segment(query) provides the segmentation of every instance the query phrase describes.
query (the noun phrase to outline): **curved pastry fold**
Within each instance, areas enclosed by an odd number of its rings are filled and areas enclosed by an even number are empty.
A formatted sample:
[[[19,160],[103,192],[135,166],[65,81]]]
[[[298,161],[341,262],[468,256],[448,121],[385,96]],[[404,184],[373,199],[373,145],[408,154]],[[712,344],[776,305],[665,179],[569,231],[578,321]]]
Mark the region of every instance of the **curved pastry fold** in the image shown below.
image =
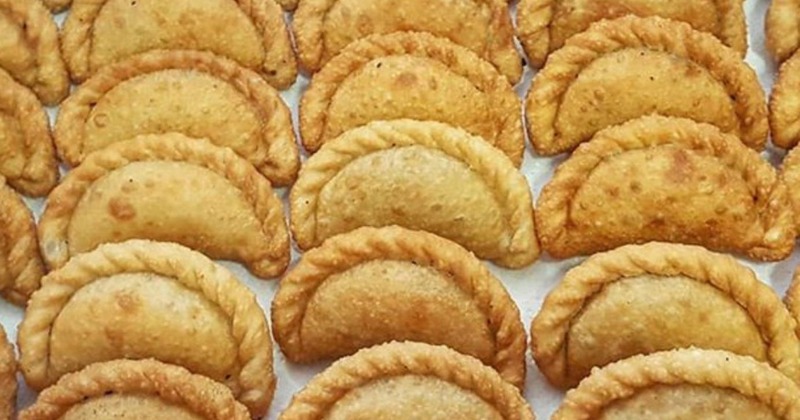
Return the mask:
[[[75,256],[64,266],[48,274],[42,281],[42,288],[32,297],[19,330],[20,364],[27,383],[34,389],[40,390],[53,384],[65,374],[78,371],[91,364],[118,359],[154,359],[184,367],[193,372],[226,384],[238,400],[248,407],[253,416],[264,416],[272,399],[275,383],[272,365],[272,346],[266,321],[253,293],[228,271],[201,254],[175,244],[135,240],[124,243],[104,245],[92,252]]]
[[[354,353],[360,349],[387,342],[406,340],[446,345],[460,352],[477,358],[498,371],[504,379],[520,388],[524,387],[526,334],[520,320],[519,310],[503,286],[474,255],[452,242],[432,234],[393,226],[384,228],[363,228],[328,239],[321,246],[306,253],[295,268],[283,278],[272,304],[272,318],[275,337],[287,359],[294,362],[312,362],[325,359],[333,359]]]
[[[794,148],[800,141],[800,92],[800,56],[794,56],[781,65],[779,73],[772,90],[769,105],[769,119],[773,143],[777,146],[788,150]]]
[[[534,360],[550,382],[564,389],[575,386],[594,369],[631,356],[688,347],[725,350],[769,363],[795,381],[800,381],[800,344],[795,333],[795,322],[775,293],[755,277],[754,273],[729,256],[711,253],[701,247],[658,243],[652,243],[641,246],[626,246],[610,252],[595,255],[570,271],[548,296],[531,326]]]
[[[800,419],[800,389],[790,379],[768,365],[748,357],[717,350],[684,349],[629,358],[595,371],[576,388],[568,392],[560,408],[553,416],[554,420],[601,418],[640,418],[657,413],[660,418],[776,419]]]
[[[327,238],[365,226],[399,225],[411,229],[428,231],[456,242],[479,256],[507,267],[518,268],[531,264],[539,256],[539,247],[535,237],[531,194],[526,180],[503,154],[481,139],[444,124],[409,120],[373,122],[365,127],[352,130],[329,142],[306,162],[290,195],[291,229],[299,247],[305,250],[319,245]]]
[[[419,417],[437,420],[456,418],[463,419],[489,419],[534,420],[531,409],[515,387],[505,381],[493,370],[477,360],[446,347],[410,342],[394,342],[359,351],[354,355],[341,359],[316,377],[299,393],[295,395],[290,405],[280,416],[280,420],[309,419],[387,418],[406,418]]]
[[[137,238],[179,243],[217,259],[227,259],[243,262],[254,275],[268,279],[280,274],[286,269],[289,259],[289,240],[281,202],[267,180],[260,175],[253,166],[229,149],[217,147],[206,141],[172,133],[162,135],[140,136],[132,140],[113,144],[88,156],[80,166],[71,171],[51,194],[39,225],[40,242],[45,261],[52,268],[62,267],[72,255],[93,250],[102,243],[123,241]]]
[[[537,204],[537,230],[543,248],[558,259],[608,250],[627,244],[653,241],[676,242],[703,246],[711,249],[742,253],[759,260],[772,261],[788,257],[794,246],[795,230],[788,190],[771,165],[733,136],[721,133],[716,127],[687,120],[652,116],[601,131],[589,142],[581,146],[557,170],[549,184],[544,187]]]
[[[45,270],[39,250],[34,219],[29,209],[19,196],[5,184],[5,180],[0,176],[0,293],[4,298],[17,305],[25,305],[32,293],[39,288],[40,282]]]
[[[11,419],[14,413],[16,404],[17,384],[16,374],[17,370],[17,365],[16,358],[12,344],[9,341],[2,325],[0,325],[0,418]]]
[[[792,57],[800,45],[800,4],[795,0],[772,0],[770,4],[766,17],[765,25],[766,29],[766,45],[768,50],[777,62],[782,62]]]
[[[519,109],[520,102],[508,80],[473,52],[448,40],[424,33],[402,32],[386,35],[373,35],[352,43],[313,76],[311,84],[302,97],[300,109],[300,128],[303,144],[308,151],[315,152],[326,142],[351,129],[365,125],[373,121],[401,119],[430,120],[449,124],[480,136],[506,153],[517,166],[521,165],[524,151],[524,133]]]
[[[378,0],[366,2],[359,0],[301,0],[294,16],[293,27],[298,49],[298,58],[303,66],[314,73],[352,42],[373,34],[387,34],[399,31],[410,31],[427,32],[450,40],[471,50],[490,63],[513,83],[518,82],[522,74],[522,61],[515,49],[513,41],[514,35],[507,0],[407,0],[399,4],[391,0]]]
[[[650,114],[685,118],[714,125],[724,132],[736,135],[747,146],[761,150],[764,146],[769,132],[765,96],[754,71],[732,50],[726,47],[712,35],[692,29],[688,24],[655,17],[643,18],[628,16],[616,20],[599,22],[586,31],[569,39],[563,48],[553,53],[535,79],[526,99],[526,113],[531,142],[540,155],[552,155],[572,150],[602,129]]]
[[[55,128],[56,145],[64,161],[73,166],[80,164],[89,153],[141,134],[161,134],[169,132],[179,132],[195,138],[205,138],[217,145],[231,148],[255,166],[276,185],[287,185],[295,180],[299,166],[299,155],[289,110],[277,92],[258,75],[232,61],[207,52],[191,51],[156,51],[138,55],[102,69],[80,86],[62,105]]]
[[[136,54],[159,49],[208,51],[231,59],[263,75],[269,83],[279,89],[289,88],[297,77],[297,64],[281,9],[273,0],[196,0],[192,1],[130,0],[74,0],[63,29],[62,47],[72,78],[78,82],[84,81],[102,67],[122,60]]]

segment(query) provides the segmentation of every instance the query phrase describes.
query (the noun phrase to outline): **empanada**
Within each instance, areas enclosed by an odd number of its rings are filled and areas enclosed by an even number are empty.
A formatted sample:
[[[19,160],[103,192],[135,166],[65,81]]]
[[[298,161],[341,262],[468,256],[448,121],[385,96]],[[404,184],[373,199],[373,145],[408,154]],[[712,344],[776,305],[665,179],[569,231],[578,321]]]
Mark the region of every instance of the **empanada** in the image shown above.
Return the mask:
[[[408,120],[375,122],[348,132],[329,142],[306,162],[290,194],[291,228],[298,246],[305,250],[319,245],[327,238],[365,226],[376,227],[394,225],[431,232],[460,244],[480,257],[507,267],[518,268],[531,264],[539,256],[539,247],[535,237],[531,194],[526,180],[506,156],[480,138],[471,136],[464,131],[439,123]]]
[[[3,327],[0,323],[0,418],[7,419],[11,419],[14,413],[16,404],[17,382],[16,376],[17,368],[16,356],[14,350],[7,337]]]
[[[800,148],[795,148],[786,155],[783,161],[780,174],[780,178],[787,187],[791,205],[794,211],[794,222],[796,227],[797,233],[800,233]]]
[[[552,419],[557,420],[595,419],[632,419],[649,418],[672,419],[744,420],[761,419],[800,419],[800,389],[790,379],[768,365],[748,357],[717,350],[684,349],[629,358],[595,371],[575,389],[567,393],[564,401]]]
[[[298,49],[298,57],[301,64],[313,72],[317,71],[326,63],[352,42],[373,34],[386,34],[398,31],[420,31],[446,38],[473,51],[490,63],[513,83],[518,82],[522,74],[522,61],[513,44],[514,32],[506,0],[409,0],[399,3],[393,0],[301,0],[293,20],[293,29]]]
[[[39,288],[41,278],[44,274],[45,269],[39,251],[35,225],[33,216],[27,206],[18,195],[5,184],[5,180],[0,176],[0,295],[11,302],[18,305],[24,305],[32,293]]]
[[[796,0],[772,0],[769,7],[766,17],[766,45],[768,50],[776,61],[781,62],[791,58],[800,46],[800,3]]]
[[[462,353],[472,355],[498,371],[504,379],[521,388],[525,380],[525,333],[518,309],[503,286],[476,257],[455,243],[426,232],[413,231],[395,226],[383,228],[363,228],[328,239],[322,246],[306,253],[295,268],[282,279],[272,304],[272,318],[275,338],[289,361],[306,363],[349,355],[360,349],[387,342],[407,340],[446,345]]]
[[[134,240],[125,243],[104,245],[92,252],[75,256],[63,267],[49,273],[42,281],[42,288],[32,296],[20,327],[18,338],[21,370],[28,384],[37,391],[50,386],[65,374],[78,371],[91,364],[118,359],[154,359],[184,367],[196,374],[200,374],[227,385],[238,400],[248,407],[254,417],[264,415],[271,403],[275,385],[272,363],[272,346],[266,321],[253,293],[231,273],[201,254],[175,244]]]
[[[788,308],[792,316],[797,323],[797,334],[800,335],[800,268],[798,268],[794,275],[793,281],[786,294],[785,300]]]
[[[244,263],[257,277],[268,278],[281,274],[289,264],[289,240],[281,202],[266,180],[246,161],[228,149],[215,146],[206,141],[172,134],[140,136],[132,140],[113,144],[88,156],[81,165],[69,173],[50,195],[39,225],[40,242],[44,259],[51,268],[62,267],[71,256],[92,250],[102,243],[123,241],[136,238],[179,243],[202,252],[213,258],[234,260]]]
[[[800,382],[800,344],[795,333],[795,322],[776,294],[756,278],[753,272],[729,256],[712,253],[700,247],[659,243],[651,243],[643,246],[626,246],[607,253],[595,255],[567,273],[559,284],[547,297],[531,328],[534,360],[550,382],[562,388],[574,387],[595,368],[635,355],[688,347],[725,350],[769,363],[794,380]]]
[[[695,29],[716,35],[725,44],[744,56],[747,50],[747,30],[742,0],[690,0],[668,1],[636,0],[521,0],[517,8],[517,33],[533,67],[538,68],[544,64],[548,54],[562,47],[567,39],[588,29],[592,23],[605,19],[618,18],[630,14],[644,17],[658,16],[688,23]]]
[[[78,88],[62,105],[55,129],[56,145],[62,158],[70,165],[76,166],[90,153],[115,142],[126,140],[140,134],[157,134],[169,132],[179,132],[195,138],[206,138],[218,145],[229,147],[249,161],[276,185],[287,185],[295,180],[299,166],[299,155],[289,110],[276,91],[259,76],[234,62],[207,52],[191,51],[158,51],[142,54],[104,68]]]
[[[759,150],[764,147],[769,132],[765,97],[755,73],[736,52],[726,47],[712,35],[692,29],[688,24],[655,17],[643,18],[629,16],[615,20],[599,22],[586,31],[568,40],[564,47],[550,55],[546,64],[534,80],[526,100],[526,113],[531,142],[540,155],[552,155],[569,151],[588,140],[599,130],[650,114],[687,118],[717,126],[724,132],[738,136],[744,144]]]
[[[241,65],[261,73],[269,83],[279,89],[290,87],[297,77],[297,64],[281,9],[273,0],[203,0],[181,1],[146,0],[74,0],[62,32],[62,49],[72,77],[75,81],[82,82],[102,67],[139,53],[158,49],[185,50],[204,50],[232,59]]]
[[[39,0],[0,0],[0,68],[8,71],[15,80],[32,89],[46,105],[55,105],[67,95],[69,87],[68,76],[59,45],[58,30],[49,12]]]
[[[281,420],[312,420],[317,419],[338,420],[360,418],[380,419],[393,418],[442,420],[446,419],[483,420],[534,420],[531,409],[515,387],[507,383],[493,370],[472,357],[464,355],[446,347],[412,342],[395,342],[362,350],[354,355],[341,359],[316,377],[301,391],[295,395],[290,405],[280,416]]]
[[[540,195],[537,207],[537,231],[543,248],[556,258],[565,258],[612,249],[625,244],[659,241],[701,245],[710,249],[741,253],[759,260],[772,261],[787,258],[794,248],[795,229],[788,191],[770,164],[732,135],[722,133],[716,127],[683,119],[650,116],[601,131],[589,142],[583,145],[558,167],[553,178]]]
[[[522,162],[524,149],[524,133],[519,109],[520,102],[508,80],[473,52],[449,41],[429,34],[404,32],[385,35],[373,35],[352,43],[312,78],[311,84],[302,97],[300,108],[300,128],[302,140],[307,150],[314,152],[326,142],[349,130],[373,121],[405,118],[438,121],[462,128],[474,135],[479,135],[506,153],[518,167]]]
[[[777,146],[786,149],[793,149],[800,141],[800,92],[800,56],[795,56],[781,65],[779,73],[772,90],[769,106],[769,119],[773,143]]]

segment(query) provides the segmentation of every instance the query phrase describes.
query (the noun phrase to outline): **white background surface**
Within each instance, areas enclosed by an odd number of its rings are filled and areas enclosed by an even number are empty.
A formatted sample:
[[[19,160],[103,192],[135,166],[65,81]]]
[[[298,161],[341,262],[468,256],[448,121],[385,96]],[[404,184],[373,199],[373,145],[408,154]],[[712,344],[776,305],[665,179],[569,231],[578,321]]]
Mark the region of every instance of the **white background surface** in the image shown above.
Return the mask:
[[[546,294],[550,291],[569,268],[579,263],[580,259],[564,261],[555,261],[546,256],[527,269],[514,271],[491,267],[492,271],[502,280],[519,307],[527,330],[533,317],[537,313]],[[771,88],[775,72],[775,68],[766,52],[764,44],[764,18],[769,0],[748,0],[745,5],[749,29],[750,50],[746,61],[756,70],[767,94]],[[292,396],[314,375],[327,365],[303,366],[287,364],[276,344],[275,349],[275,368],[278,379],[277,391],[267,419],[274,419],[288,405]],[[528,371],[525,397],[534,407],[537,418],[546,419],[555,411],[563,394],[548,385],[527,353]],[[742,258],[738,259],[754,269],[762,281],[770,285],[782,297],[791,282],[792,275],[800,260],[800,251],[796,251],[789,260],[777,263],[759,264]],[[529,146],[522,169],[536,197],[543,186],[551,177],[553,167],[564,158],[536,158]],[[270,304],[278,285],[277,281],[265,281],[254,278],[238,264],[222,262],[228,267],[255,292],[268,320]],[[0,300],[0,322],[13,340],[16,336],[17,327],[23,316],[23,310]],[[306,78],[302,78],[289,90],[281,94],[292,109],[294,120],[297,121],[297,106],[301,93],[307,84]],[[35,395],[25,387],[20,375],[21,392],[18,399],[19,407],[25,407],[33,402]],[[525,76],[525,81],[515,88],[522,98],[528,88],[532,75],[529,68]],[[26,200],[38,219],[45,200]],[[777,166],[783,153],[771,150],[763,155]],[[281,197],[286,197],[288,191],[280,190]],[[50,110],[51,118],[55,116],[55,110]],[[294,254],[296,262],[297,254],[296,249]],[[63,16],[58,16],[59,23]]]

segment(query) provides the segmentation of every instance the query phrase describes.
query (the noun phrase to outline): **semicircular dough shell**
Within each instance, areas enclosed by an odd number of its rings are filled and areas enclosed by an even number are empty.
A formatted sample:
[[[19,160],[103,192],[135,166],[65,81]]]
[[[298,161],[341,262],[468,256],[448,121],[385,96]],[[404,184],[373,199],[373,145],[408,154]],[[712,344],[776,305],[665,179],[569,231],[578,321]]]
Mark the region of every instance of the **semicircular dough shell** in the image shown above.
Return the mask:
[[[0,325],[0,415],[4,418],[11,419],[14,413],[16,404],[17,384],[16,374],[17,368],[16,356],[12,345],[8,339],[2,325]]]
[[[55,383],[65,374],[78,371],[94,363],[123,359],[156,359],[163,362],[178,365],[227,385],[237,399],[249,408],[253,416],[264,416],[269,406],[276,386],[272,365],[272,347],[266,321],[253,293],[228,271],[201,254],[175,244],[135,240],[118,244],[106,244],[91,252],[74,257],[64,266],[49,273],[42,283],[42,288],[32,297],[19,330],[20,364],[27,383],[34,389],[41,390]]]
[[[35,222],[30,210],[19,196],[6,185],[6,181],[0,176],[0,296],[17,305],[24,306],[31,294],[39,288],[41,278],[45,273],[45,267],[39,252]]]

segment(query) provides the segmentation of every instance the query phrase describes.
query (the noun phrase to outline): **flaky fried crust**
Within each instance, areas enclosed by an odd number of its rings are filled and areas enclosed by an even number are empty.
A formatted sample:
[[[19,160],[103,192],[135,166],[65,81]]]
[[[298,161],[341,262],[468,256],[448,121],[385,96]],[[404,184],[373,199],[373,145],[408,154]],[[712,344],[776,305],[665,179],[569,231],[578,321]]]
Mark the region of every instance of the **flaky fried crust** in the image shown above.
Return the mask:
[[[14,413],[16,404],[17,384],[16,374],[17,370],[17,365],[15,353],[13,347],[7,337],[2,325],[0,325],[0,418],[11,419]]]
[[[794,56],[781,65],[779,73],[770,97],[769,108],[769,120],[773,143],[777,146],[788,150],[796,146],[800,141],[800,101],[798,101],[798,90],[800,90],[800,56]]]
[[[734,110],[740,121],[742,143],[756,149],[763,149],[769,131],[764,94],[755,74],[733,50],[727,48],[714,36],[694,29],[688,24],[655,17],[643,18],[628,16],[618,19],[596,23],[585,32],[569,39],[564,47],[549,56],[547,63],[535,79],[526,99],[526,115],[531,142],[540,155],[552,155],[572,150],[577,144],[565,144],[555,126],[563,95],[586,67],[603,55],[630,48],[643,48],[665,52],[689,60],[706,69],[723,85],[734,103]]]
[[[466,163],[486,181],[507,217],[511,240],[506,255],[494,262],[507,267],[518,268],[528,265],[536,260],[540,252],[536,239],[530,191],[526,182],[507,157],[480,138],[471,136],[462,130],[441,123],[406,120],[376,122],[348,132],[330,142],[319,152],[306,162],[290,195],[291,219],[291,230],[300,249],[308,249],[321,244],[326,238],[318,237],[316,215],[320,192],[342,169],[359,157],[380,151],[397,147],[418,145],[439,150]]]
[[[35,225],[33,216],[27,206],[15,192],[5,185],[5,180],[0,177],[0,234],[3,238],[0,242],[9,248],[0,250],[0,294],[9,301],[17,305],[25,305],[32,293],[39,288],[40,282],[45,270],[39,251]]]
[[[84,160],[87,154],[84,148],[86,125],[93,106],[118,85],[142,75],[167,70],[199,71],[209,74],[232,86],[242,94],[259,114],[262,122],[261,139],[268,150],[268,157],[263,161],[257,162],[246,156],[274,185],[286,186],[295,180],[299,166],[299,155],[289,110],[276,91],[257,74],[228,59],[207,52],[191,51],[161,50],[138,55],[124,61],[104,67],[79,87],[63,104],[60,110],[55,128],[55,140],[58,151],[64,161],[75,167]]]
[[[766,17],[765,23],[766,29],[766,45],[768,50],[774,59],[780,63],[790,58],[800,45],[800,4],[795,0],[773,0],[770,4]]]
[[[432,268],[442,273],[473,300],[485,315],[495,343],[496,352],[491,366],[495,368],[505,380],[520,388],[524,388],[526,339],[518,308],[502,285],[475,256],[453,242],[429,233],[394,226],[383,228],[363,228],[328,239],[322,246],[306,253],[295,268],[283,278],[272,305],[274,336],[289,360],[310,362],[304,354],[302,328],[306,308],[319,287],[332,276],[369,261],[380,260],[409,261],[415,264]]]
[[[253,416],[263,416],[271,403],[276,381],[272,366],[272,345],[266,320],[252,293],[230,272],[199,253],[176,244],[133,240],[123,243],[102,245],[94,251],[73,257],[66,265],[48,274],[42,281],[42,288],[32,297],[19,331],[18,339],[21,356],[21,369],[29,386],[40,390],[55,383],[59,379],[49,367],[51,327],[71,297],[82,288],[98,280],[123,273],[152,273],[173,279],[189,289],[199,293],[217,306],[230,319],[232,335],[238,343],[238,360],[242,368],[237,378],[230,378],[235,397],[249,408]]]
[[[91,365],[78,372],[65,375],[55,384],[42,392],[35,403],[20,413],[20,419],[33,420],[55,420],[60,418],[73,407],[81,404],[87,400],[113,394],[157,397],[166,402],[183,408],[207,419],[226,420],[247,420],[251,418],[247,409],[234,398],[230,390],[221,384],[200,375],[195,375],[183,368],[149,359],[136,361],[130,360],[117,360]]]
[[[778,418],[791,419],[800,418],[800,389],[790,379],[768,365],[747,357],[716,350],[685,349],[658,353],[647,356],[636,356],[596,370],[575,389],[568,392],[558,411],[553,415],[553,419],[586,419],[599,417],[606,408],[617,402],[630,397],[653,386],[664,385],[698,385],[732,390],[761,403],[772,410]]]
[[[605,250],[615,246],[603,246],[581,232],[571,227],[570,208],[573,197],[592,171],[604,161],[628,151],[668,144],[674,144],[692,150],[698,150],[718,158],[721,164],[742,174],[742,178],[751,192],[763,227],[762,243],[747,249],[730,249],[760,260],[769,261],[785,259],[794,249],[795,230],[792,210],[786,185],[778,179],[776,171],[753,150],[746,147],[734,136],[722,133],[714,126],[696,123],[690,120],[652,116],[638,119],[600,132],[589,142],[580,146],[567,161],[560,165],[550,183],[543,189],[537,204],[537,231],[543,248],[556,257],[562,258]],[[714,238],[696,238],[695,244],[711,247]]]
[[[538,366],[551,382],[563,388],[578,384],[568,375],[567,356],[567,336],[573,320],[582,310],[585,304],[609,284],[628,278],[651,274],[664,277],[682,276],[698,282],[707,284],[726,294],[747,312],[755,325],[760,329],[760,334],[768,348],[768,356],[771,364],[795,381],[800,381],[800,349],[797,337],[794,333],[795,323],[780,301],[771,289],[759,282],[753,272],[740,264],[732,257],[710,252],[701,247],[660,243],[652,243],[640,246],[628,245],[606,253],[594,255],[577,267],[569,271],[560,283],[548,296],[531,326],[533,354]]]
[[[280,416],[282,420],[305,419],[322,419],[336,402],[350,391],[381,379],[409,375],[431,376],[454,384],[479,396],[498,411],[506,419],[534,419],[529,407],[516,388],[504,381],[493,369],[489,368],[476,359],[459,353],[446,347],[410,342],[399,343],[394,342],[359,351],[354,355],[341,359],[315,378],[299,393],[294,396],[290,405]]]
[[[163,161],[186,162],[206,168],[225,178],[240,191],[252,208],[256,218],[261,222],[264,235],[271,239],[265,246],[265,258],[254,261],[243,261],[255,275],[264,278],[271,278],[283,272],[289,263],[289,240],[281,202],[267,180],[258,173],[253,166],[229,149],[217,147],[204,140],[194,139],[175,133],[160,135],[146,135],[127,141],[114,144],[96,153],[89,155],[79,167],[70,172],[48,198],[47,206],[40,221],[38,230],[43,256],[48,266],[53,269],[61,267],[71,258],[68,241],[68,229],[74,212],[80,201],[92,185],[110,172],[134,162],[147,161]]]

